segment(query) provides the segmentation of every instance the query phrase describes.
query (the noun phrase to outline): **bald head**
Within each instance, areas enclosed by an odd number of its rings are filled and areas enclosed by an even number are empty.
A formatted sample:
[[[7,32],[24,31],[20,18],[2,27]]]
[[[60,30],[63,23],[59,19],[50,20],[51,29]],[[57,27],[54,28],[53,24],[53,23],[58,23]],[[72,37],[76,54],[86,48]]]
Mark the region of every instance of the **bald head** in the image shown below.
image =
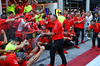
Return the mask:
[[[50,16],[50,19],[53,23],[56,19],[57,21],[57,15],[54,14]]]

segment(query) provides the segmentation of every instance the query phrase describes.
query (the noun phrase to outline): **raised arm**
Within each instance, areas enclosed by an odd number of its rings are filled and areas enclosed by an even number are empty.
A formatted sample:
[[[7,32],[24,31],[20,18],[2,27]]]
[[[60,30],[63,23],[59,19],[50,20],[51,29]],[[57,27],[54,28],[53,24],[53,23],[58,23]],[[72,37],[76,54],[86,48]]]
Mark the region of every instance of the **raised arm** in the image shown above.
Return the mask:
[[[31,66],[32,63],[36,62],[45,48],[46,47],[42,46],[41,45],[40,50],[37,55],[36,55],[28,61],[26,66]]]
[[[7,39],[6,34],[4,30],[1,30],[1,32],[3,35],[4,39],[1,44],[2,45],[6,44],[7,43]]]
[[[23,44],[18,45],[15,50],[17,50],[21,49],[25,46],[27,46],[25,45],[29,46],[29,42],[26,40],[25,40],[21,43]]]
[[[17,4],[16,0],[14,0],[14,4],[17,5]]]
[[[37,5],[39,3],[35,0],[34,0]]]

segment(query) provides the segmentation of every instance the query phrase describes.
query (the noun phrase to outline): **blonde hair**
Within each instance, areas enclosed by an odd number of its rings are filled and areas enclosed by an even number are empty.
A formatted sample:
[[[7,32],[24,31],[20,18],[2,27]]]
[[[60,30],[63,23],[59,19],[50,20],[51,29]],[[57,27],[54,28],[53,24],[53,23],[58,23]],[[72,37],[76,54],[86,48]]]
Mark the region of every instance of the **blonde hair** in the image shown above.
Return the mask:
[[[75,17],[79,18],[80,17],[80,13],[76,13]]]

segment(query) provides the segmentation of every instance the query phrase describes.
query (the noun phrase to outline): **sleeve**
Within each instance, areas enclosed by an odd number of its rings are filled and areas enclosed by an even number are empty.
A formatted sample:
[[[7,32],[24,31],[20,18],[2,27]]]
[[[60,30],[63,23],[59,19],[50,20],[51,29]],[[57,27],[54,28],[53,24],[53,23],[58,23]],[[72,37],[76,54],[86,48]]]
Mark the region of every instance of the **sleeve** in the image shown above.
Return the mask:
[[[89,30],[91,30],[92,26],[91,24],[88,29]]]
[[[73,30],[73,35],[76,35],[74,31]]]
[[[0,46],[2,43],[2,41],[0,41]]]
[[[6,19],[0,19],[0,25],[6,22]]]
[[[26,66],[28,61],[24,61],[20,66]]]
[[[35,27],[38,32],[39,29],[36,23],[35,22]]]
[[[17,6],[16,8],[18,11],[19,6]]]

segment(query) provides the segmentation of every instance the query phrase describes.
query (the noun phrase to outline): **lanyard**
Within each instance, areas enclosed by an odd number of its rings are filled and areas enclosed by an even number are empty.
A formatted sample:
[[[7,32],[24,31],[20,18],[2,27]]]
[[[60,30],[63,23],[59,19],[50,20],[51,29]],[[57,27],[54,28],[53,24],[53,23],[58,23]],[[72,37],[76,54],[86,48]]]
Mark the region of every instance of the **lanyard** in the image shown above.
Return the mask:
[[[96,18],[95,16],[95,20],[98,21],[98,17]]]

